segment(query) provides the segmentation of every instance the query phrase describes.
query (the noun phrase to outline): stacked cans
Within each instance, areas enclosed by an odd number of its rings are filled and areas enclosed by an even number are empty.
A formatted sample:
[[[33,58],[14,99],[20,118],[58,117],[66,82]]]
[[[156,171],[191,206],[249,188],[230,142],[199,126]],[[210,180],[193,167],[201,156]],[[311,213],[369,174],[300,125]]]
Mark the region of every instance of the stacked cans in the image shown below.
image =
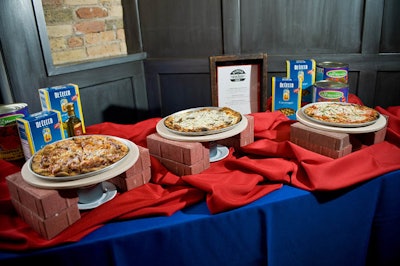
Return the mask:
[[[325,101],[336,102],[347,102],[348,100],[349,89],[348,82],[348,64],[337,62],[322,62],[317,64],[317,68],[316,81],[313,87],[313,102],[321,102]]]
[[[20,140],[17,126],[16,122],[17,118],[21,118],[29,115],[27,103],[16,103],[12,104],[0,105],[0,159],[11,161],[18,160],[24,158],[24,155]]]

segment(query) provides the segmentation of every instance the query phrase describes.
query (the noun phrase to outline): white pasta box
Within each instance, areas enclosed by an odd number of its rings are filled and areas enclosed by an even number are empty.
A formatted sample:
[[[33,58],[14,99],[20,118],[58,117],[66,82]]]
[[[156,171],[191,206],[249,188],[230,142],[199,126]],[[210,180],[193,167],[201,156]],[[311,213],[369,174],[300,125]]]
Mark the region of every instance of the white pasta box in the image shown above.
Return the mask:
[[[302,83],[297,79],[293,79],[282,77],[272,77],[272,111],[279,111],[286,115],[289,119],[296,120],[296,111],[301,107],[301,103]]]
[[[35,113],[23,118],[17,118],[17,124],[22,147],[24,154],[25,159],[27,160],[36,152],[48,144],[64,139],[65,137],[64,131],[61,126],[61,114],[57,111],[52,110],[50,111],[43,111]]]
[[[43,110],[55,110],[61,112],[61,119],[64,125],[69,117],[67,105],[69,104],[73,104],[73,108],[76,116],[81,122],[82,129],[82,133],[86,133],[83,114],[82,109],[81,101],[79,91],[79,87],[75,84],[70,83],[70,84],[61,85],[57,86],[44,88],[40,88],[39,91],[41,105]],[[67,130],[66,126],[63,125],[65,137],[70,137]]]
[[[313,88],[313,84],[315,83],[316,75],[316,61],[313,59],[308,59],[304,60],[286,60],[287,72],[287,78],[298,79],[302,81],[302,103],[308,103],[312,102]]]

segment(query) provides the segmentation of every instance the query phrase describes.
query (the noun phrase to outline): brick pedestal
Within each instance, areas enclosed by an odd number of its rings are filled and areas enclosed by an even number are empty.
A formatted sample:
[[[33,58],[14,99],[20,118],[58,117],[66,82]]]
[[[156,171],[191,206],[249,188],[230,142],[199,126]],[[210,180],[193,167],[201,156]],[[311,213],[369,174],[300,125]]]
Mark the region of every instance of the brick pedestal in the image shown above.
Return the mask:
[[[164,138],[157,133],[147,136],[147,146],[151,155],[158,159],[168,170],[179,176],[195,174],[200,173],[210,167],[210,159],[209,142],[192,142],[171,140]],[[239,148],[254,142],[254,117],[247,115],[248,124],[247,127],[240,133],[234,136],[216,141],[217,144],[223,145],[229,147]]]
[[[147,146],[151,155],[158,159],[164,166],[172,172],[180,176],[184,175],[197,174],[210,167],[209,154],[209,149],[201,143],[197,142],[185,142],[170,140],[162,137],[157,133],[147,136]]]
[[[151,178],[151,171],[150,154],[148,149],[140,146],[138,146],[139,150],[139,157],[136,163],[129,169],[125,172],[109,180],[112,183],[122,192],[128,191],[135,188],[140,186],[149,182]]]
[[[254,117],[249,115],[246,115],[247,121],[248,119],[248,124],[246,128],[239,134],[236,135],[229,138],[224,139],[216,141],[216,143],[224,146],[231,147],[238,149],[243,146],[245,146],[249,144],[254,142]]]
[[[7,184],[9,191],[12,203],[20,217],[43,237],[47,239],[53,238],[75,222],[80,219],[81,215],[78,206],[79,199],[77,193],[77,189],[62,189],[58,190],[37,188],[25,182],[20,172],[6,177]],[[114,184],[121,193],[135,188],[149,182],[151,178],[150,157],[149,150],[139,146],[139,157],[137,162],[129,169],[125,172],[107,181]]]
[[[314,129],[298,122],[291,125],[290,137],[290,141],[302,147],[320,154],[333,158],[339,158],[351,153],[353,151],[360,149],[364,145],[370,145],[384,141],[386,132],[386,127],[378,131],[374,132],[358,134],[339,133],[316,129]]]
[[[78,208],[78,198],[76,190],[53,190],[37,188],[30,185],[24,181],[20,172],[6,177],[8,187],[12,202],[17,212],[25,222],[46,239],[50,239],[57,235],[62,231],[75,222],[80,219],[80,212]]]

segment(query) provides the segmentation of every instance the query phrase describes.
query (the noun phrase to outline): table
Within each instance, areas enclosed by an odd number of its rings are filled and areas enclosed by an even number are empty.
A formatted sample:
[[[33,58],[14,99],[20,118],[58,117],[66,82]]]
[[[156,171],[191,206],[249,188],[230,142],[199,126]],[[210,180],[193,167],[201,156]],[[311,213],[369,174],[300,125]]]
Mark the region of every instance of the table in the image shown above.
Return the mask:
[[[31,252],[23,253],[0,251],[0,265],[28,265],[36,263],[48,265],[97,265],[266,265],[400,265],[400,169],[383,175],[357,186],[338,191],[320,194],[312,193],[286,185],[279,189],[245,206],[230,211],[211,215],[204,201],[177,212],[169,217],[150,217],[109,223],[88,235],[79,242]]]

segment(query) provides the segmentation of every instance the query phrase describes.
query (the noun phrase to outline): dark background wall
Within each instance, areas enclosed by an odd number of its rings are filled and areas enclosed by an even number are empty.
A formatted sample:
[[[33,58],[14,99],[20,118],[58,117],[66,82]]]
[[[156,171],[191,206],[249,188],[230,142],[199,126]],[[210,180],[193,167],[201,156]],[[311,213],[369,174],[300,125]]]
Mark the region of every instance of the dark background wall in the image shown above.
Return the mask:
[[[272,76],[286,76],[286,59],[314,59],[318,62],[335,61],[348,63],[350,68],[349,81],[350,91],[358,96],[368,107],[400,105],[400,16],[400,0],[245,0],[135,0],[123,0],[128,56],[94,63],[57,68],[48,63],[49,53],[43,33],[43,21],[38,4],[29,0],[1,0],[0,5],[0,30],[2,61],[0,72],[3,101],[28,102],[33,111],[39,111],[39,101],[36,96],[37,88],[71,82],[80,85],[84,115],[87,125],[104,121],[131,122],[154,116],[164,116],[181,109],[211,104],[211,93],[209,57],[215,55],[240,55],[260,53],[268,53],[268,95],[270,95],[270,81]]]
[[[317,62],[334,61],[348,63],[350,68],[349,81],[350,91],[360,97],[366,105],[373,106],[379,105],[384,107],[400,104],[400,21],[400,1],[392,0],[332,0],[321,1],[309,0],[241,0],[212,1],[180,0],[165,1],[154,0],[152,1],[139,1],[139,10],[144,50],[149,54],[145,64],[148,95],[150,105],[161,110],[162,115],[193,105],[191,94],[196,95],[204,93],[203,98],[197,100],[199,104],[209,103],[208,94],[209,71],[207,57],[211,55],[232,54],[252,54],[262,52],[268,54],[268,89],[271,82],[270,76],[286,76],[285,59],[305,59],[314,58]],[[184,101],[174,106],[168,104],[176,94]]]

